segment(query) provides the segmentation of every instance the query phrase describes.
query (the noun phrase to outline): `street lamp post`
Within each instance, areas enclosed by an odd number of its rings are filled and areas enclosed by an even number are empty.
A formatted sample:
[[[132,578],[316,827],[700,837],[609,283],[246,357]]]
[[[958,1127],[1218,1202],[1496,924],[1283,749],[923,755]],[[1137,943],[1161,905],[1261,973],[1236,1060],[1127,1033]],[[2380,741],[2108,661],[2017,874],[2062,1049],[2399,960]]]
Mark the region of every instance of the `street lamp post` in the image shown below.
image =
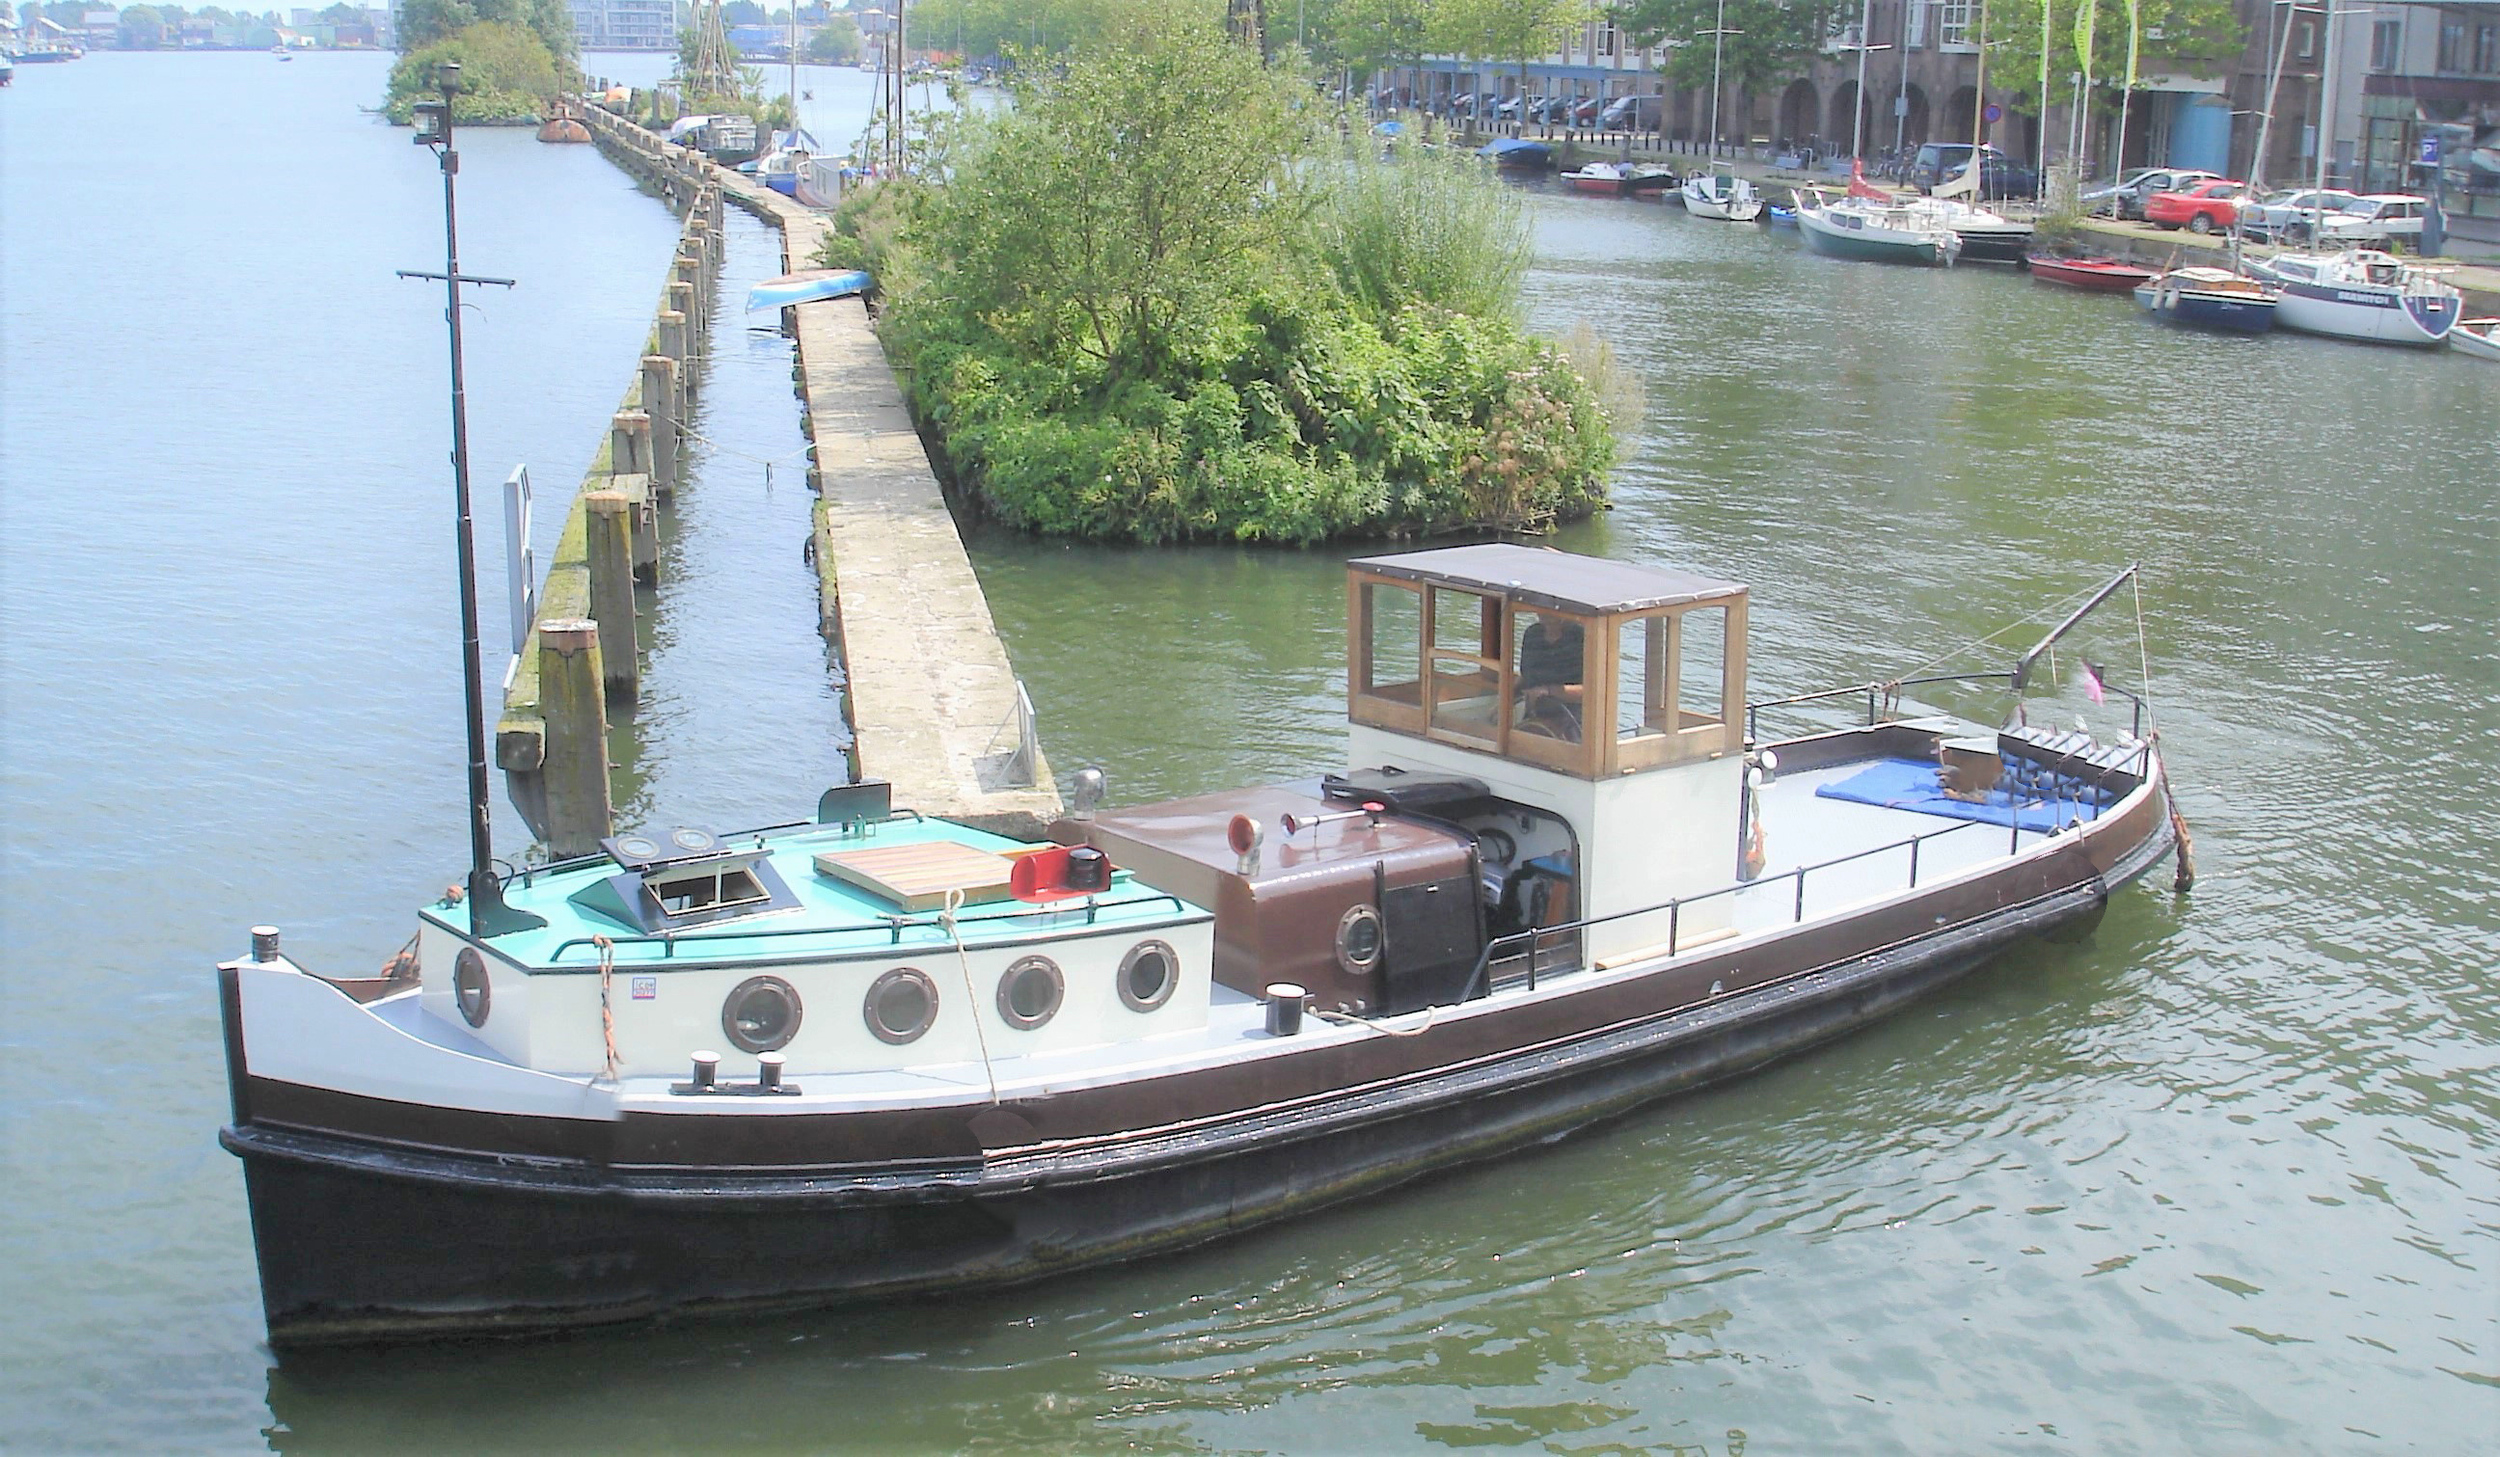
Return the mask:
[[[470,485],[469,481],[462,337],[462,285],[513,286],[514,280],[461,274],[457,252],[455,179],[459,160],[453,144],[453,101],[460,89],[460,63],[444,62],[436,73],[439,100],[417,103],[417,143],[435,150],[443,177],[446,252],[443,272],[398,270],[398,277],[444,281],[449,342],[453,471],[467,735],[467,784],[471,862],[466,889],[472,932],[482,937],[546,924],[540,917],[507,906],[492,864]]]

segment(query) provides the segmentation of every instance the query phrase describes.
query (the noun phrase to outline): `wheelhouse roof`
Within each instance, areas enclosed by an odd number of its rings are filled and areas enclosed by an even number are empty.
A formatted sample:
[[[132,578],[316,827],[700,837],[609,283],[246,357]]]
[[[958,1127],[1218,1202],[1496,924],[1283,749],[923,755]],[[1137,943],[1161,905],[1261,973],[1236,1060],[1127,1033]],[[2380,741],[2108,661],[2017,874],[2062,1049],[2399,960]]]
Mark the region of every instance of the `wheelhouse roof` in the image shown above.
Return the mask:
[[[1506,597],[1527,606],[1590,614],[1633,612],[1741,597],[1747,589],[1742,585],[1683,572],[1515,544],[1492,543],[1352,559],[1348,568],[1396,579],[1466,588]]]

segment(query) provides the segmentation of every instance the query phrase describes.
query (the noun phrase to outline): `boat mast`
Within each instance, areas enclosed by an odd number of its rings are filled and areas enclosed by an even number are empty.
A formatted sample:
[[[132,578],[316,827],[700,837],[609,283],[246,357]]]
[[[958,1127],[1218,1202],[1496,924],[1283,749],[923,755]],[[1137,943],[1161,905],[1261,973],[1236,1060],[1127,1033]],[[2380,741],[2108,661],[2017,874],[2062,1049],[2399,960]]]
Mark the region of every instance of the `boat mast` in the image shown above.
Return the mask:
[[[457,254],[455,179],[459,157],[453,145],[453,101],[460,88],[460,63],[444,62],[436,73],[439,100],[415,105],[419,129],[414,141],[435,150],[443,178],[446,254],[442,273],[400,270],[400,278],[439,279],[445,283],[450,366],[452,444],[468,757],[467,778],[471,862],[466,893],[472,932],[482,937],[545,925],[541,918],[506,906],[494,868],[489,814],[471,500],[468,466],[460,290],[465,283],[512,288],[514,280],[461,274]]]
[[[2340,13],[2333,0],[2325,0],[2325,48],[2323,53],[2319,116],[2314,142],[2315,162],[2315,190],[2324,191],[2328,176],[2328,158],[2334,121],[2333,113],[2335,82],[2339,58],[2337,50],[2336,23]],[[2316,247],[2319,224],[2312,224],[2311,247]],[[2322,202],[2318,210],[2321,225],[2324,207]]]

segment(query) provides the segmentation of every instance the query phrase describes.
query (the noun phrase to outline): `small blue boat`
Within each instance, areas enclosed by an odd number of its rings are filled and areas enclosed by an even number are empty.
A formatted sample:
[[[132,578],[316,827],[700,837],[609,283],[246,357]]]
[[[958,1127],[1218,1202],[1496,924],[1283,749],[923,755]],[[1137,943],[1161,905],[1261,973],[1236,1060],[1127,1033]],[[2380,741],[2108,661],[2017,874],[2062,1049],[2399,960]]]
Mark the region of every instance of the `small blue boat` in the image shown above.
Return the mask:
[[[2216,267],[2198,266],[2168,270],[2134,289],[2137,304],[2161,321],[2210,330],[2253,334],[2270,331],[2276,319],[2277,296],[2260,281]]]
[[[1499,138],[1479,149],[1478,154],[1490,160],[1498,167],[1519,170],[1550,170],[1554,164],[1553,149],[1545,143],[1518,138]]]
[[[841,270],[815,269],[789,274],[759,283],[749,290],[747,312],[784,308],[805,303],[865,293],[873,286],[872,276],[864,270]]]

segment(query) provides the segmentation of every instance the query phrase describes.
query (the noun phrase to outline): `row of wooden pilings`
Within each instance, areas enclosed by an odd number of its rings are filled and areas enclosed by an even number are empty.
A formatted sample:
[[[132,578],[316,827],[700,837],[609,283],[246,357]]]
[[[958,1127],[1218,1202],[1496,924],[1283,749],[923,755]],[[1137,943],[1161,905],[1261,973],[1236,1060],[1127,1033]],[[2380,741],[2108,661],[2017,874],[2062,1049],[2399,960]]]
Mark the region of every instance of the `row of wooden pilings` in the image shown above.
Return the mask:
[[[497,758],[513,801],[553,858],[589,853],[614,829],[608,739],[612,710],[630,715],[639,695],[641,662],[636,633],[637,584],[659,585],[659,512],[685,477],[691,410],[717,307],[716,286],[723,250],[723,200],[707,169],[657,153],[631,166],[685,218],[642,357],[602,446],[570,504],[497,725]]]

